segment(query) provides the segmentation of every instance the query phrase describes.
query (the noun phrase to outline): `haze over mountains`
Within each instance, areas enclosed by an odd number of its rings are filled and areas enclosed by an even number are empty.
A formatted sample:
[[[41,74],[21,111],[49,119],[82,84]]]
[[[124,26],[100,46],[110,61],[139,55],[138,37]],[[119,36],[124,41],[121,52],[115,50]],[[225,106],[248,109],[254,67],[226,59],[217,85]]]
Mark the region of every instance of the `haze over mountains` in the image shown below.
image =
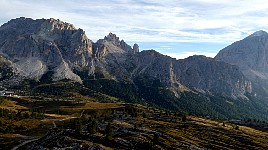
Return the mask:
[[[48,83],[66,80],[75,81],[86,87],[112,95],[117,92],[114,87],[109,87],[107,83],[116,81],[116,85],[121,84],[129,86],[128,92],[132,94],[133,99],[143,99],[144,102],[166,108],[192,112],[199,105],[195,103],[204,104],[204,108],[209,109],[205,112],[200,114],[204,115],[208,112],[218,112],[225,117],[235,117],[227,113],[224,107],[230,108],[238,114],[242,114],[236,118],[241,118],[251,114],[258,117],[268,113],[267,106],[263,99],[268,95],[268,65],[266,53],[268,50],[268,34],[264,31],[259,31],[240,41],[236,42],[220,51],[218,55],[214,58],[210,58],[203,56],[192,56],[186,59],[178,60],[161,54],[153,50],[143,51],[139,52],[139,48],[137,44],[130,46],[114,34],[110,33],[106,36],[95,43],[85,33],[82,29],[77,29],[71,24],[54,19],[38,19],[22,18],[13,19],[0,27],[0,51],[2,56],[1,75],[6,78],[2,78],[2,87],[11,88],[15,78],[22,80],[33,80],[38,84]],[[108,89],[94,89],[93,84],[97,80],[103,85]],[[204,99],[208,100],[208,102],[197,102]],[[214,102],[218,97],[221,100]],[[128,102],[132,98],[127,97]],[[105,79],[105,83],[100,82]],[[126,100],[126,96],[121,98]],[[224,104],[223,108],[219,107]]]

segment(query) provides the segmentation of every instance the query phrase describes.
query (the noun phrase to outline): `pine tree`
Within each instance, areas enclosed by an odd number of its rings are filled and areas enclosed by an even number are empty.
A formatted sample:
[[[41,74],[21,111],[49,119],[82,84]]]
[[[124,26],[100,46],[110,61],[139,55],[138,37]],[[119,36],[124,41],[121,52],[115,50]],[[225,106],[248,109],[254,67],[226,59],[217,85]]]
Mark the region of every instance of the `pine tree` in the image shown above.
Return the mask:
[[[147,116],[145,112],[144,111],[142,115],[144,119],[145,118],[147,117]]]
[[[10,132],[14,132],[14,128],[12,124],[9,124],[7,128],[6,127],[6,131],[10,133]]]
[[[27,119],[31,118],[30,117],[29,113],[27,112],[24,113],[24,118]]]
[[[4,117],[4,109],[2,108],[0,112],[0,117]]]
[[[108,140],[111,140],[112,138],[113,131],[112,128],[110,121],[106,127],[105,132],[106,136],[104,137]]]
[[[98,126],[96,120],[94,119],[88,124],[87,128],[89,133],[91,134],[95,134],[97,131]]]
[[[182,118],[182,120],[184,123],[187,119],[188,118],[184,115]]]
[[[19,120],[24,118],[23,117],[23,116],[21,111],[18,111],[17,116],[17,117]]]
[[[156,145],[159,141],[159,137],[160,135],[156,133],[154,133],[153,140],[153,144]]]
[[[80,118],[76,121],[75,126],[76,131],[78,134],[82,134],[82,123]]]

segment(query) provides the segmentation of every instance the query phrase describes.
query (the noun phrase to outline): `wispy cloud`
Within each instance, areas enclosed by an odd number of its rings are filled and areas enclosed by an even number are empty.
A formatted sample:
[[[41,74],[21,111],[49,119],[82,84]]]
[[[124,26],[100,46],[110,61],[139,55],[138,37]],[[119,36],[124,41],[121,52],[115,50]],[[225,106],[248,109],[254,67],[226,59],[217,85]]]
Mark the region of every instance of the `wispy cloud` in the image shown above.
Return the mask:
[[[213,58],[218,54],[215,52],[201,52],[191,51],[187,51],[189,52],[175,53],[164,53],[164,54],[169,56],[173,58],[179,59],[183,59],[189,57],[189,56],[198,55],[202,55]]]
[[[84,29],[89,37],[95,41],[100,38],[102,38],[110,32],[114,32],[121,38],[129,42],[189,42],[230,43],[240,39],[259,29],[268,30],[268,3],[264,0],[238,0],[234,1],[230,0],[221,1],[217,0],[189,0],[185,1],[171,0],[160,1],[150,0],[86,0],[38,0],[40,1],[32,0],[1,0],[0,5],[0,25],[13,18],[22,16],[34,18],[55,18],[72,23],[78,28]]]
[[[248,33],[260,29],[268,29],[267,25],[261,23],[267,23],[267,16],[268,4],[263,0],[255,0],[254,2],[249,0],[239,1],[224,1],[224,2],[213,0],[194,0],[182,1],[170,0],[155,2],[156,1],[130,0],[104,0],[94,1],[80,0],[76,1],[58,0],[57,1],[51,0],[30,1],[15,0],[11,1],[7,0],[1,0],[0,13],[7,18],[12,18],[22,16],[37,18],[47,18],[54,17],[65,21],[72,22],[79,27],[84,28],[92,39],[96,40],[111,31],[121,34],[123,38],[133,41],[170,41],[205,41],[218,42],[223,40],[229,42],[241,38],[241,32]],[[202,34],[189,31],[189,29],[196,30],[203,30]],[[129,34],[129,32],[133,32],[132,28],[137,30],[137,34]],[[227,32],[218,32],[214,29],[223,29]],[[210,33],[213,29],[213,34]]]

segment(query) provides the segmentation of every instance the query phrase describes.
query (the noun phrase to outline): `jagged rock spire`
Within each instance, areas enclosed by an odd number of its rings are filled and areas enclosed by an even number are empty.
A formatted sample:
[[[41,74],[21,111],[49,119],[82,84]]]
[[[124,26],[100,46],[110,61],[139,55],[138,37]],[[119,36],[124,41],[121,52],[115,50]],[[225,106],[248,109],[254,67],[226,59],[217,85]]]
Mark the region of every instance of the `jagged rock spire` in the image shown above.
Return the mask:
[[[136,42],[133,46],[133,50],[134,54],[139,52],[139,46]]]

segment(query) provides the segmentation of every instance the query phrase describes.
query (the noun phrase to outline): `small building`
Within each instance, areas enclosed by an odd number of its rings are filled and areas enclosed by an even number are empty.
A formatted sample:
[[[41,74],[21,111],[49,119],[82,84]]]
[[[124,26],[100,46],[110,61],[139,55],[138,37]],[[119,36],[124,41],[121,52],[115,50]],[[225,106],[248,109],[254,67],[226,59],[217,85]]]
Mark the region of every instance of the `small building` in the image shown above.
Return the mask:
[[[0,96],[14,96],[14,92],[12,91],[0,91]]]

